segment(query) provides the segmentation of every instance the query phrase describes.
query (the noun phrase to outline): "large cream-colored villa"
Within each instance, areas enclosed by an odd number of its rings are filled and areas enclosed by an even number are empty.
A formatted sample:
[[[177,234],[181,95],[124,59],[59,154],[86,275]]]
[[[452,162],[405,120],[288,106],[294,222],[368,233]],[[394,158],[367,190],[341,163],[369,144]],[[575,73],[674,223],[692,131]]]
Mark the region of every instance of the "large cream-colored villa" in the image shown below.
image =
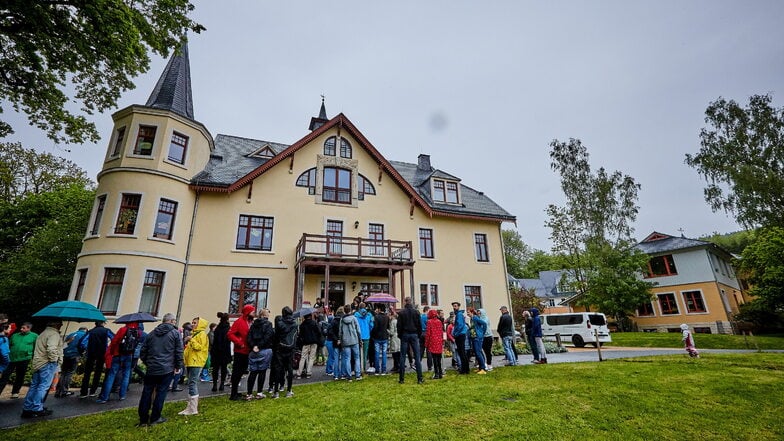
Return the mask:
[[[509,303],[501,229],[502,222],[515,222],[515,218],[480,191],[464,186],[459,178],[431,166],[429,155],[420,155],[416,163],[388,161],[343,113],[328,119],[323,101],[319,116],[311,119],[308,133],[291,145],[227,135],[212,136],[206,127],[194,119],[188,53],[186,47],[172,57],[145,105],[133,105],[116,112],[103,170],[99,173],[96,200],[77,265],[70,297],[95,304],[109,319],[125,313],[144,311],[159,317],[168,312],[176,313],[180,323],[198,315],[213,319],[218,310],[236,315],[245,304],[271,309],[277,315],[283,306],[298,308],[322,296],[330,306],[349,304],[357,293],[388,292],[399,299],[411,295],[417,304],[449,310],[452,301],[486,309],[497,320],[499,307]]]

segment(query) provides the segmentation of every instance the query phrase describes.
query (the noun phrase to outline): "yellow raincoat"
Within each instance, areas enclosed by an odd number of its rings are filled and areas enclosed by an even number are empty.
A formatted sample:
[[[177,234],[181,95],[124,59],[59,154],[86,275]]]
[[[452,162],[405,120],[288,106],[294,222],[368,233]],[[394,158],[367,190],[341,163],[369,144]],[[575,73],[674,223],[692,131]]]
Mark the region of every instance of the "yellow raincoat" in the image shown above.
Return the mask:
[[[209,353],[209,340],[207,330],[209,324],[207,320],[200,317],[197,325],[193,331],[191,339],[188,342],[184,351],[184,361],[185,367],[203,367],[206,363]]]

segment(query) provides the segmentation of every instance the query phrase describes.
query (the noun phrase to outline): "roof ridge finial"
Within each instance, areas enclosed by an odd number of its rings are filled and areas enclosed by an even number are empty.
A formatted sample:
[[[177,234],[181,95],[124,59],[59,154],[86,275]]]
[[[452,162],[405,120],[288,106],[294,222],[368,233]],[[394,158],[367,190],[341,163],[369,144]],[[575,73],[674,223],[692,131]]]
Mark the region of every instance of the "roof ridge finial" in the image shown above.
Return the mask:
[[[311,121],[309,126],[309,130],[313,131],[324,125],[330,119],[328,119],[325,107],[325,94],[320,94],[322,101],[318,117],[311,118]]]

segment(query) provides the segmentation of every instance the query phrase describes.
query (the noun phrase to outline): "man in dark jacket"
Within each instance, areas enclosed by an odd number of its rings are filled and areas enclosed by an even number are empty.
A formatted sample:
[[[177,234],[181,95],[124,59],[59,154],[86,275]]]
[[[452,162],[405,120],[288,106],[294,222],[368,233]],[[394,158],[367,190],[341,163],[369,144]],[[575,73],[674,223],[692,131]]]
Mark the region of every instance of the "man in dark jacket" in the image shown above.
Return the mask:
[[[140,357],[147,367],[146,374],[144,378],[144,387],[138,408],[140,420],[138,426],[154,425],[168,421],[161,414],[168,390],[175,374],[181,372],[183,365],[183,343],[182,338],[175,325],[176,319],[173,314],[167,313],[163,318],[163,323],[159,325],[147,336],[141,349]]]
[[[401,348],[399,376],[399,383],[404,384],[405,364],[405,357],[411,345],[414,354],[420,354],[419,342],[423,332],[421,325],[421,321],[420,316],[413,307],[412,300],[409,296],[404,299],[405,307],[399,312],[397,324],[397,329],[401,344]],[[420,385],[424,382],[422,373],[421,358],[415,356],[415,367],[417,375],[417,380]]]
[[[275,322],[275,347],[273,351],[273,355],[279,368],[272,398],[279,398],[279,387],[282,387],[285,375],[287,383],[287,390],[286,397],[290,398],[294,396],[292,391],[293,373],[293,361],[296,342],[297,328],[297,324],[291,308],[287,306],[282,309],[282,317]]]
[[[376,312],[374,320],[374,326],[371,332],[371,338],[374,344],[375,354],[375,375],[387,375],[387,354],[389,339],[389,316],[379,308],[376,308]]]
[[[114,338],[114,334],[104,326],[104,321],[95,321],[95,327],[82,337],[81,347],[86,347],[86,360],[84,364],[84,373],[79,398],[84,398],[97,395],[97,391],[104,368],[106,351],[110,341]],[[93,373],[92,383],[89,382],[90,374]]]
[[[513,320],[506,306],[502,306],[500,309],[502,315],[499,321],[497,329],[498,334],[501,339],[508,366],[517,366],[517,358],[513,349],[514,341],[514,329]]]
[[[317,352],[316,352],[320,338],[321,331],[319,326],[311,315],[306,315],[299,327],[299,342],[302,346],[301,355],[295,378],[303,377],[310,378],[312,374],[312,369]]]

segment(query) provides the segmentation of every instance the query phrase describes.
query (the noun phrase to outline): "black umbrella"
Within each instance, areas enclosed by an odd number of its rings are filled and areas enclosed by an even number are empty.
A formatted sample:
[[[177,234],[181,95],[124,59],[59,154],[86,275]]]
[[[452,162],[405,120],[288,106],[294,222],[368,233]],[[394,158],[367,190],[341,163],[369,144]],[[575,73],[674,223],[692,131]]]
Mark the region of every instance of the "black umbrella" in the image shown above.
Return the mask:
[[[147,312],[137,312],[123,315],[117,318],[114,322],[120,324],[136,322],[138,323],[143,322],[155,322],[159,320]]]
[[[295,312],[294,311],[293,317],[297,318],[298,317],[304,317],[308,315],[310,315],[316,312],[318,312],[314,308],[306,306]]]

